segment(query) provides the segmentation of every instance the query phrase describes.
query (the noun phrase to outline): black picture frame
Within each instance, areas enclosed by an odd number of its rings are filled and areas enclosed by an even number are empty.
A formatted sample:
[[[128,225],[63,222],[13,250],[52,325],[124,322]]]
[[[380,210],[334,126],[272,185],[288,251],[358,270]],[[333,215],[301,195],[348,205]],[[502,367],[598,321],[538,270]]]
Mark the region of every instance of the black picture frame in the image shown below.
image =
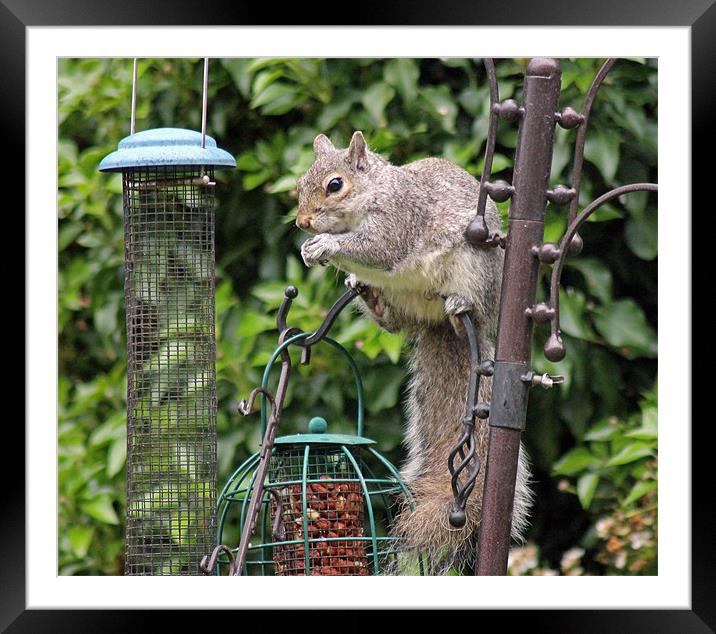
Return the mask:
[[[712,135],[716,64],[716,8],[714,0],[694,0],[677,3],[672,0],[614,0],[541,3],[530,0],[512,0],[508,3],[460,0],[443,0],[438,3],[414,3],[402,0],[393,2],[364,2],[358,12],[354,7],[343,14],[354,20],[357,15],[365,15],[364,25],[597,26],[688,26],[691,30],[692,132],[692,164],[692,183],[683,183],[684,200],[706,201],[709,163],[696,157],[707,156]],[[309,11],[304,3],[283,6],[279,11],[265,4],[213,1],[198,7],[185,0],[126,0],[114,3],[85,0],[58,2],[51,0],[0,0],[0,75],[4,83],[3,120],[5,147],[16,156],[24,156],[26,39],[27,26],[236,25],[269,25],[279,16],[288,25],[329,25],[340,15],[340,7],[323,2],[312,2]],[[707,473],[708,419],[692,427],[692,513],[691,610],[514,610],[498,616],[504,626],[551,632],[709,632],[716,627],[713,538],[716,534],[712,508],[711,473]],[[24,474],[13,459],[0,460],[4,479],[0,549],[0,629],[10,631],[126,631],[149,623],[149,614],[143,614],[140,620],[130,610],[26,610]],[[25,436],[23,427],[9,424],[4,428],[6,455],[24,456]],[[672,227],[663,227],[688,249],[692,239],[675,219]],[[691,400],[683,405],[685,420],[663,422],[686,428],[691,421]],[[477,628],[487,626],[487,613],[476,623]],[[691,342],[685,335],[683,344],[691,349]],[[162,618],[166,627],[170,617],[164,612]],[[180,618],[188,624],[186,612]],[[17,187],[22,197],[25,188]]]

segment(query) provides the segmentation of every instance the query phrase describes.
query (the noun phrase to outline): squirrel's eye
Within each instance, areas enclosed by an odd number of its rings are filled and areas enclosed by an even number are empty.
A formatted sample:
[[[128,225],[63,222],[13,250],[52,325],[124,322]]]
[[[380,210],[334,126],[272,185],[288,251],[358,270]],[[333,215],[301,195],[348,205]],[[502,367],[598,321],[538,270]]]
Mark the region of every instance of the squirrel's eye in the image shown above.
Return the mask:
[[[337,192],[341,189],[343,185],[343,181],[341,177],[337,177],[330,180],[326,188],[327,195],[329,194]]]

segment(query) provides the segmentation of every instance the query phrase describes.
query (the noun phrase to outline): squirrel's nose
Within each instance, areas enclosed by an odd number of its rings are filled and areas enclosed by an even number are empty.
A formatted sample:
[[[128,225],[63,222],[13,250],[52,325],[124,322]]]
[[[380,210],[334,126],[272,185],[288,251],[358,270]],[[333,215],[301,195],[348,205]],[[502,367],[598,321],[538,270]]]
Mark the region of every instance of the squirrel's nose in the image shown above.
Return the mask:
[[[303,217],[301,218],[297,218],[296,225],[297,223],[298,227],[305,230],[310,228],[311,224],[311,219],[307,217]]]

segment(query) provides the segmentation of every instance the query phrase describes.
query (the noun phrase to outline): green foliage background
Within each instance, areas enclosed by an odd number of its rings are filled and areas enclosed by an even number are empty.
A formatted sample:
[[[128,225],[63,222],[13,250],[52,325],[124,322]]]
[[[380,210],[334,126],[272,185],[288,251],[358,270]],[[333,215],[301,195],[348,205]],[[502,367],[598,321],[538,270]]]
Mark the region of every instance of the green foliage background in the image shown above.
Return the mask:
[[[430,155],[447,157],[479,178],[487,128],[488,90],[480,59],[231,59],[211,61],[208,132],[237,158],[237,170],[217,173],[217,356],[220,485],[232,467],[259,446],[258,418],[240,419],[231,407],[260,382],[260,370],[277,342],[273,316],[288,282],[301,289],[290,320],[303,329],[315,327],[342,289],[342,277],[332,269],[304,269],[297,252],[305,237],[292,223],[296,205],[295,180],[312,162],[311,142],[319,131],[328,134],[337,146],[346,145],[354,129],[363,130],[372,148],[398,165]],[[569,354],[562,364],[547,364],[539,349],[547,333],[537,330],[534,367],[567,376],[562,388],[531,393],[526,441],[535,469],[536,506],[528,539],[536,558],[514,574],[654,574],[656,570],[656,528],[657,220],[654,196],[638,193],[601,208],[583,230],[584,254],[568,260],[563,279],[562,323]],[[121,574],[123,566],[126,359],[123,302],[121,177],[97,173],[97,164],[128,132],[132,60],[62,59],[59,63],[59,377],[59,574]],[[621,60],[604,83],[593,111],[587,141],[581,204],[622,183],[657,180],[657,68],[655,60]],[[368,394],[367,431],[394,462],[401,463],[401,400],[406,381],[402,338],[382,332],[359,315],[345,313],[336,325],[336,338],[355,351]],[[199,59],[140,60],[139,67],[137,130],[165,126],[200,128],[201,66]],[[289,392],[283,433],[301,429],[311,415],[325,415],[334,431],[352,430],[354,411],[348,371],[335,356],[322,351],[308,368],[301,368]],[[563,59],[563,105],[578,109],[602,59]],[[575,132],[557,129],[551,183],[568,183]],[[519,98],[526,59],[497,60],[501,98]],[[517,129],[501,122],[493,171],[509,181]],[[565,226],[566,209],[549,208],[545,239],[557,241]],[[541,275],[541,294],[546,288],[546,269]]]

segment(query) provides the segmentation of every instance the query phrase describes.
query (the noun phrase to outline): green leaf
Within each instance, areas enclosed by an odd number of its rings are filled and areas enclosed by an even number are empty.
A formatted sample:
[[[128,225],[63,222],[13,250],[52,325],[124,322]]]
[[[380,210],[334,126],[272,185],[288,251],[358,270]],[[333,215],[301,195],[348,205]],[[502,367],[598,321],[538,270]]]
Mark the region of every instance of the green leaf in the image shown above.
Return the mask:
[[[67,533],[71,548],[74,555],[80,559],[84,558],[87,554],[94,532],[94,528],[87,526],[74,526],[69,529]]]
[[[272,175],[271,171],[267,169],[258,172],[247,174],[243,179],[243,186],[246,191],[250,191],[258,187],[270,179]]]
[[[608,461],[606,465],[607,467],[624,465],[641,459],[646,457],[655,455],[652,446],[637,442],[626,446]]]
[[[642,412],[642,423],[641,427],[630,431],[624,435],[628,437],[644,440],[650,440],[657,439],[658,435],[658,411],[656,406],[646,406]]]
[[[58,232],[58,252],[62,252],[66,248],[82,233],[84,227],[80,224],[73,224],[62,222]]]
[[[396,88],[406,104],[411,104],[417,95],[417,82],[420,73],[417,64],[413,59],[407,58],[394,58],[387,62],[384,69],[384,77],[386,82]]]
[[[234,59],[222,60],[222,64],[228,71],[242,96],[248,97],[250,91],[253,74],[250,69],[250,65],[253,60],[246,58],[232,58]]]
[[[268,282],[257,286],[251,291],[253,295],[265,303],[271,308],[278,307],[285,297],[285,289],[286,285],[280,281],[275,282]]]
[[[395,90],[387,84],[382,82],[378,82],[369,87],[362,96],[361,101],[376,127],[381,127],[385,125],[386,121],[384,115],[384,111],[388,103],[392,100],[395,95]]]
[[[108,494],[100,494],[86,502],[82,503],[79,508],[93,518],[103,523],[113,525],[119,524],[119,519],[115,511],[110,498]]]
[[[643,217],[637,217],[631,218],[627,221],[625,229],[625,236],[627,244],[632,252],[638,257],[644,260],[653,260],[658,255],[658,220],[656,214],[644,214]]]
[[[550,177],[551,182],[560,180],[564,169],[571,163],[573,151],[572,144],[567,142],[567,131],[557,127],[555,138],[555,142],[553,150],[553,154]]]
[[[580,477],[577,483],[577,493],[580,503],[584,509],[588,509],[598,486],[600,477],[595,473],[587,473]]]
[[[380,332],[379,339],[384,351],[391,361],[395,364],[399,363],[403,340],[403,336],[399,334],[394,334],[386,332]]]
[[[264,89],[258,92],[251,102],[251,107],[256,108],[268,104],[286,96],[293,97],[296,95],[296,89],[292,85],[282,82],[276,82],[269,85]]]
[[[567,265],[579,271],[584,277],[588,288],[591,293],[605,304],[611,302],[612,288],[612,273],[604,262],[596,258],[590,257],[580,257],[578,258],[572,258],[567,260]]]
[[[445,84],[437,87],[429,87],[423,88],[420,92],[420,98],[434,118],[439,121],[443,129],[447,132],[455,134],[456,130],[455,125],[458,110],[453,97],[449,89]]]
[[[596,457],[585,447],[577,447],[566,453],[553,467],[553,473],[557,475],[573,475],[591,467],[596,467],[600,465],[600,460]]]
[[[494,153],[493,158],[491,173],[495,174],[505,169],[512,167],[512,160],[506,156],[500,153]],[[477,171],[481,174],[484,168],[484,157],[478,162]],[[475,150],[471,147],[470,147],[471,152]]]
[[[604,421],[593,428],[583,436],[583,440],[595,442],[603,442],[611,439],[619,432],[619,428],[615,425],[611,424],[607,421]]]
[[[107,456],[107,467],[106,469],[108,477],[113,478],[124,466],[126,461],[127,447],[127,441],[124,433],[110,445]]]
[[[657,487],[657,481],[640,481],[635,484],[625,499],[621,503],[622,507],[627,507],[640,498]]]
[[[648,322],[641,307],[631,298],[619,300],[596,309],[594,321],[597,329],[607,342],[629,358],[643,356],[641,357],[656,358],[658,349],[656,334]]]
[[[366,394],[372,395],[367,399],[366,406],[368,410],[371,414],[376,414],[383,410],[394,407],[398,402],[400,391],[400,387],[404,379],[404,375],[401,369],[392,366],[376,367],[370,374],[364,377]]]
[[[254,95],[259,95],[269,86],[284,75],[282,68],[273,68],[273,69],[262,71],[257,73],[254,79],[252,88]]]
[[[620,134],[616,131],[607,130],[598,128],[590,128],[589,132],[586,139],[584,153],[585,158],[596,166],[600,171],[604,179],[607,183],[611,183],[614,179],[619,165],[620,155]]]
[[[108,335],[116,332],[118,323],[117,318],[119,306],[119,295],[115,295],[107,300],[94,314],[94,324],[97,331],[105,335]]]
[[[237,333],[240,337],[253,337],[263,332],[276,329],[276,323],[274,318],[264,314],[253,312],[245,312],[241,317]]]
[[[271,193],[277,193],[289,191],[295,189],[297,180],[296,176],[292,175],[285,175],[280,178],[274,182],[270,189]]]
[[[335,100],[326,105],[323,109],[317,121],[317,127],[319,130],[328,131],[348,115],[354,102],[353,94],[348,97]]]
[[[239,156],[236,161],[236,168],[242,171],[247,171],[251,172],[258,171],[262,168],[262,165],[257,159],[253,153],[246,153]]]
[[[579,291],[571,288],[567,290],[560,290],[560,326],[563,331],[570,335],[586,341],[597,341],[597,337],[588,324],[586,317],[586,301],[584,295]]]

